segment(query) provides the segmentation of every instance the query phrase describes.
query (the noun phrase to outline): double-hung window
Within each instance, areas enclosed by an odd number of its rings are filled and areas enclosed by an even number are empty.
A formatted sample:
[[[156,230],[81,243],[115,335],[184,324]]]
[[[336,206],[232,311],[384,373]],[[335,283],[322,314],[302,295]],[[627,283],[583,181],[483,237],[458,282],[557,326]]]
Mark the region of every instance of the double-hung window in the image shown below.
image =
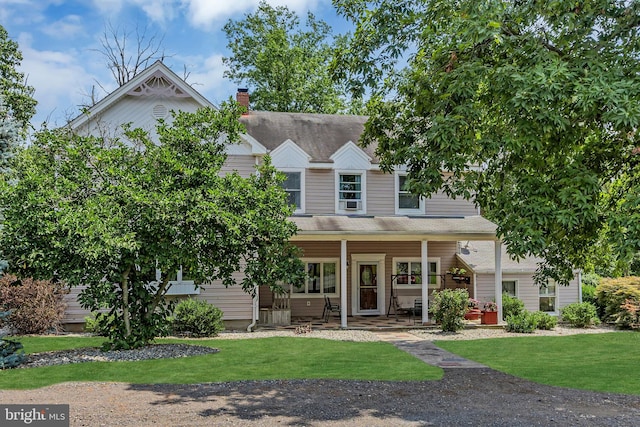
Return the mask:
[[[349,212],[352,211],[362,211],[364,208],[363,202],[364,186],[364,175],[360,173],[338,173],[338,205],[339,211]]]
[[[338,296],[339,292],[339,259],[303,259],[305,267],[306,278],[303,286],[299,287],[292,286],[291,292],[293,296],[308,296],[317,295]]]
[[[517,281],[515,280],[505,280],[507,281],[502,281],[502,292],[507,294],[512,297],[517,297]]]
[[[417,195],[412,194],[408,189],[408,179],[406,174],[402,173],[398,173],[396,176],[396,210],[398,214],[405,213],[424,213],[423,204],[421,198]]]
[[[295,212],[303,212],[303,181],[302,172],[298,171],[285,171],[281,173],[283,173],[286,177],[285,181],[283,181],[281,185],[286,192],[287,192],[289,205],[295,205]]]
[[[395,275],[397,287],[406,289],[421,288],[423,279],[421,258],[393,258],[393,274]],[[426,280],[428,280],[428,289],[440,289],[440,258],[428,258],[429,271]]]
[[[554,281],[550,281],[545,285],[541,285],[539,289],[539,310],[543,312],[556,312],[556,285]]]

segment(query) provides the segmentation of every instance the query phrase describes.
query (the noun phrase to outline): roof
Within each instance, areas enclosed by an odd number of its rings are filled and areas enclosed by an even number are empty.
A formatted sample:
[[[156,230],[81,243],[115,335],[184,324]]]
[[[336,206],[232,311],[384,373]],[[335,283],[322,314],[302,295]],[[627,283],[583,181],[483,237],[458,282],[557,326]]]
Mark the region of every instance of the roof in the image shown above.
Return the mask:
[[[250,111],[248,115],[243,115],[240,120],[246,127],[247,133],[270,151],[275,149],[284,142],[290,139],[311,157],[311,162],[332,163],[331,156],[349,141],[357,144],[364,130],[364,125],[367,120],[366,116],[295,113],[256,111]],[[379,163],[374,153],[376,146],[369,146],[364,148],[360,147],[365,153],[373,159],[371,163]]]
[[[481,241],[468,241],[462,243],[461,252],[456,256],[476,273],[495,274],[495,248],[493,242]],[[507,253],[506,245],[502,245],[502,251],[501,264],[503,273],[535,273],[538,263],[541,259],[533,257],[527,257],[519,261],[514,261]]]
[[[387,240],[418,241],[427,239],[434,240],[452,240],[475,239],[495,240],[496,225],[481,216],[475,216],[452,218],[395,216],[391,217],[371,216],[357,216],[325,215],[323,216],[295,216],[290,219],[298,226],[298,234],[291,239],[295,241],[310,240]]]
[[[76,129],[85,124],[91,118],[106,110],[112,105],[122,98],[133,93],[140,94],[136,89],[152,77],[161,77],[166,79],[172,83],[174,92],[181,97],[188,97],[192,98],[204,107],[204,106],[215,108],[214,105],[177,75],[162,62],[158,60],[135,76],[126,83],[115,90],[91,107],[88,111],[84,112],[72,120],[69,125],[72,129]]]

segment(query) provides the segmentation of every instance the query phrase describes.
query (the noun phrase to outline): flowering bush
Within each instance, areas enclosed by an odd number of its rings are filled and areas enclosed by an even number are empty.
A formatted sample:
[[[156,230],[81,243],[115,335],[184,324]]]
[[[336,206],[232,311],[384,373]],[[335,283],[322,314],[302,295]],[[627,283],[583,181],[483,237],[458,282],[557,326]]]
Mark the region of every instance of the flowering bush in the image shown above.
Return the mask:
[[[498,310],[498,307],[496,302],[492,301],[487,301],[489,302],[485,302],[483,306],[483,310],[486,311],[493,312]]]
[[[468,309],[478,309],[480,304],[480,301],[472,298],[469,298],[468,301]]]

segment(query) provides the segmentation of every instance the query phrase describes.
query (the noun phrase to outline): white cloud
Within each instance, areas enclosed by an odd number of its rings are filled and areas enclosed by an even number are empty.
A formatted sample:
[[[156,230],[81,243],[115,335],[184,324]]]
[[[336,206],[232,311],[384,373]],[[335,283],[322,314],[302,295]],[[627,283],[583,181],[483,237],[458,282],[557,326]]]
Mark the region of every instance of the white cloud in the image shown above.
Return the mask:
[[[212,0],[182,0],[183,6],[187,9],[189,21],[195,26],[201,28],[210,28],[212,24],[217,21],[230,19],[242,19],[241,14],[254,11],[260,2],[260,0],[210,1]],[[266,2],[273,6],[286,6],[291,10],[301,13],[305,12],[316,7],[318,3],[327,0],[269,0]]]
[[[59,39],[69,39],[84,32],[83,25],[82,26],[83,21],[81,17],[77,15],[68,15],[62,19],[42,27],[41,31],[51,37]]]
[[[19,42],[23,56],[23,60],[20,69],[27,77],[28,83],[35,88],[35,97],[38,101],[37,112],[32,121],[38,128],[43,121],[48,121],[53,125],[63,125],[66,119],[78,114],[78,106],[88,100],[82,93],[93,85],[96,77],[87,70],[84,65],[88,55],[72,49],[65,51],[39,50],[32,48],[32,36],[27,33],[20,33]]]

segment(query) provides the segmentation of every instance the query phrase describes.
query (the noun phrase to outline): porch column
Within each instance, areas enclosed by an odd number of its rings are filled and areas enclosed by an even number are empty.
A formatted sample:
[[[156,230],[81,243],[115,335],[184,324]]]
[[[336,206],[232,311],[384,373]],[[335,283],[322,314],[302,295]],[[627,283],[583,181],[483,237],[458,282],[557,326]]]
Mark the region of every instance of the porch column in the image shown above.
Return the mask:
[[[427,241],[423,240],[421,243],[421,270],[422,274],[421,287],[421,297],[423,302],[422,317],[422,324],[429,322],[428,315],[429,304],[428,295],[429,273],[430,272],[428,262],[428,248]]]
[[[341,262],[340,273],[340,308],[341,328],[346,329],[347,327],[347,240],[341,240],[341,254],[340,258]]]
[[[498,308],[498,322],[502,322],[503,307],[502,302],[502,272],[501,265],[502,243],[499,239],[494,242],[495,248],[495,300],[497,304]]]

